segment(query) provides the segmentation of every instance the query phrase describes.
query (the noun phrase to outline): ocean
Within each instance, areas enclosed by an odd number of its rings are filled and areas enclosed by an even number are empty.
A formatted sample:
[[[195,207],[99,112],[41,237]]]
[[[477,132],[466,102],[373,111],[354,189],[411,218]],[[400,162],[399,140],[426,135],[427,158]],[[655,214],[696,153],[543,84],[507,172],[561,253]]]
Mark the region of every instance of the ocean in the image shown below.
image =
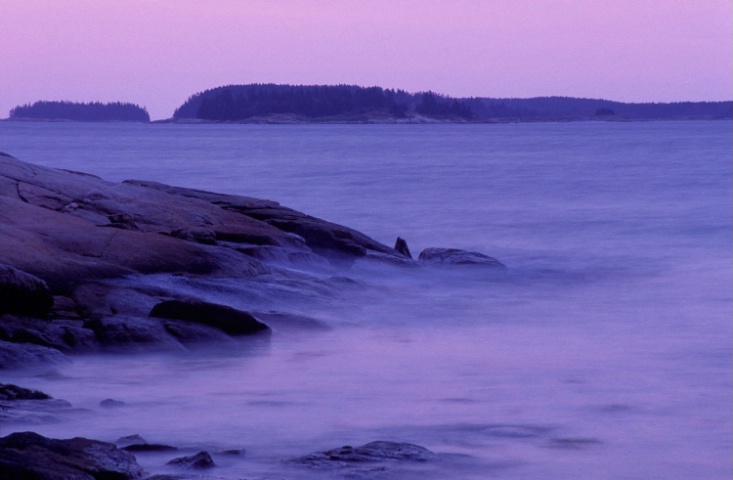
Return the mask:
[[[245,309],[273,308],[320,319],[324,328],[274,332],[270,343],[176,355],[82,356],[44,376],[2,371],[0,380],[38,389],[69,401],[75,408],[54,421],[0,426],[0,434],[28,430],[59,438],[82,436],[109,441],[136,433],[150,441],[212,452],[245,448],[246,455],[215,457],[219,467],[210,474],[224,478],[617,479],[729,479],[732,472],[732,177],[733,131],[731,121],[529,123],[485,125],[229,125],[33,123],[0,122],[0,151],[39,165],[88,172],[110,180],[142,179],[204,190],[266,198],[317,217],[354,228],[386,244],[404,237],[414,255],[427,247],[456,247],[494,256],[509,267],[505,279],[456,270],[447,272],[356,265],[341,275],[351,279],[339,293],[318,290],[318,273],[299,272],[303,280],[286,285],[222,280],[193,282],[162,274],[125,280],[159,285]],[[310,471],[285,460],[312,453],[376,440],[416,443],[438,454],[437,461],[385,471]],[[137,458],[150,473],[165,472],[163,454],[143,454]],[[104,409],[98,404],[107,397],[126,403],[123,409]]]

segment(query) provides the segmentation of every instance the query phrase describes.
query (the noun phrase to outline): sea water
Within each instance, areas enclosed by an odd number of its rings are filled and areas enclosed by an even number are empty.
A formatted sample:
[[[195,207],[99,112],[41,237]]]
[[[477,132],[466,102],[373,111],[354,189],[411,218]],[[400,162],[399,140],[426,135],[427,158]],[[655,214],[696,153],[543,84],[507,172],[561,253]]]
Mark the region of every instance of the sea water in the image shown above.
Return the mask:
[[[52,422],[0,425],[3,434],[26,429],[56,437],[84,436],[111,441],[137,432],[149,441],[199,450],[247,449],[242,457],[215,456],[218,476],[229,478],[342,478],[349,471],[317,472],[301,469],[284,460],[345,445],[387,440],[419,444],[439,454],[438,462],[381,473],[374,478],[631,479],[728,479],[731,474],[731,171],[731,121],[672,122],[592,122],[484,125],[233,125],[0,123],[0,149],[30,163],[97,174],[107,180],[143,179],[199,189],[271,199],[320,218],[350,226],[390,245],[399,234],[414,253],[431,246],[464,248],[495,256],[510,268],[505,279],[489,278],[469,272],[404,271],[357,266],[342,274],[355,281],[335,294],[317,289],[307,276],[285,285],[226,281],[198,282],[163,276],[130,278],[243,308],[271,308],[313,316],[329,328],[308,330],[277,330],[269,343],[173,356],[134,355],[74,358],[73,362],[41,377],[3,371],[1,378],[69,400],[75,408]],[[139,461],[154,474],[167,458],[141,454]],[[108,397],[125,403],[124,408],[104,409],[98,403]]]

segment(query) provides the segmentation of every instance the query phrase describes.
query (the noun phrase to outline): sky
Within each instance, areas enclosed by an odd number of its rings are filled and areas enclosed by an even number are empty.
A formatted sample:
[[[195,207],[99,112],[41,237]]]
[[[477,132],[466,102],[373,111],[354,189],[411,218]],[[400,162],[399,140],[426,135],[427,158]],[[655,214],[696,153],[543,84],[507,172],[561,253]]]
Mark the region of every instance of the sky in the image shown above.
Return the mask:
[[[157,0],[0,0],[0,118],[6,118],[11,107],[41,100],[129,102],[146,107],[153,119],[167,118],[192,94],[222,85],[256,83],[321,84],[349,84],[403,89],[409,92],[431,91],[458,97],[524,98],[555,95],[634,102],[714,101],[733,99],[733,2],[729,0]]]

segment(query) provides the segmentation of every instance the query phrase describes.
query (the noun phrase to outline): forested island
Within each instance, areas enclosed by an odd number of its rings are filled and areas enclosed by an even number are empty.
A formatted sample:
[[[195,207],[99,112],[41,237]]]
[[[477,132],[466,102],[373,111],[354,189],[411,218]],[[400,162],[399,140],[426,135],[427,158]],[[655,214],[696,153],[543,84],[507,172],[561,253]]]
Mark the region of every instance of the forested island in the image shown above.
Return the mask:
[[[150,118],[148,113],[144,108],[134,104],[117,102],[109,103],[92,102],[88,103],[80,103],[64,101],[39,101],[34,103],[15,107],[10,111],[9,120],[60,120],[90,122],[119,121],[138,122],[149,122]]]
[[[473,112],[466,102],[430,92],[411,94],[401,90],[384,89],[380,87],[362,87],[351,85],[324,85],[304,86],[265,84],[250,84],[225,86],[203,91],[192,96],[174,112],[173,119],[191,119],[234,122],[267,117],[271,119],[313,121],[355,121],[371,119],[403,119],[420,115],[434,119],[467,121],[474,118]]]
[[[733,102],[624,103],[598,99],[584,99],[564,97],[541,97],[525,99],[456,98],[432,92],[409,93],[403,90],[388,89],[350,85],[310,85],[247,84],[222,86],[194,94],[174,111],[172,121],[197,121],[271,123],[324,122],[350,123],[367,122],[500,122],[523,121],[563,121],[597,119],[612,120],[708,119],[733,118]]]
[[[193,94],[175,110],[172,117],[161,122],[295,123],[489,123],[599,120],[611,121],[733,119],[733,101],[652,103],[628,103],[605,100],[554,96],[521,99],[517,98],[452,97],[431,91],[412,93],[399,89],[345,85],[246,84],[221,86]],[[9,120],[105,122],[109,121],[150,122],[150,117],[145,108],[131,103],[79,103],[64,101],[39,101],[32,104],[17,106],[10,111]]]

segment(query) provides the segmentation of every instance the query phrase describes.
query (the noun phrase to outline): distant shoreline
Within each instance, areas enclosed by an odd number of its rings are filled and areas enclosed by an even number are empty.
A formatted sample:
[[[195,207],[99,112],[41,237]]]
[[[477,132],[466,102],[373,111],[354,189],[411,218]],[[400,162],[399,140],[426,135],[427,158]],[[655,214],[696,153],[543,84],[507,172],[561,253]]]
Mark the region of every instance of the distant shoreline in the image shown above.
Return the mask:
[[[527,118],[492,118],[468,120],[421,118],[400,119],[392,118],[338,119],[333,118],[325,119],[310,119],[257,117],[243,120],[233,121],[194,119],[179,119],[171,118],[147,121],[104,120],[100,121],[88,120],[51,119],[35,118],[3,118],[0,122],[17,123],[56,123],[75,124],[84,123],[107,124],[169,124],[192,125],[339,125],[469,125],[496,124],[541,123],[619,122],[623,123],[677,121],[731,121],[733,118],[716,116],[689,116],[654,118],[631,118],[618,116],[610,117],[579,117],[549,117]]]
[[[733,101],[697,101],[630,103],[602,99],[553,96],[524,98],[453,97],[429,91],[410,93],[403,90],[353,85],[312,85],[264,84],[222,85],[195,93],[173,111],[169,118],[152,120],[144,107],[129,103],[85,103],[43,100],[13,108],[5,121],[62,121],[209,124],[479,124],[531,123],[594,121],[632,121],[733,119]]]

